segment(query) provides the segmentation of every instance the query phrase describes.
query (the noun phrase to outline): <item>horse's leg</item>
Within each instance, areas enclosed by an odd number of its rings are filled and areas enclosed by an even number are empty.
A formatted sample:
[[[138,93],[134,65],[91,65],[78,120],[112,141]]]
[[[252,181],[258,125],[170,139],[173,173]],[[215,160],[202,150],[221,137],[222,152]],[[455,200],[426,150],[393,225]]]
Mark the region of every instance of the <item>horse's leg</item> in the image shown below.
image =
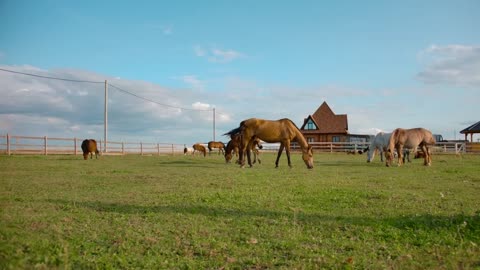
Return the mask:
[[[248,140],[246,144],[244,138],[241,138],[241,141],[239,147],[239,159],[240,167],[243,168],[244,168],[245,164],[245,154],[248,143]]]
[[[422,144],[421,147],[422,151],[424,154],[424,165],[426,166],[430,166],[429,157],[430,159],[429,155],[429,151],[426,145],[424,144]]]
[[[292,168],[290,157],[290,141],[287,141],[287,142],[285,147],[287,156],[288,164],[289,167]]]
[[[258,163],[261,164],[260,153],[260,151],[258,150],[256,150],[256,156],[258,160]]]
[[[401,166],[403,163],[403,146],[399,145],[397,148],[398,162],[398,166]]]
[[[281,142],[278,152],[276,161],[275,163],[277,169],[278,167],[278,165],[280,157],[284,148],[284,144],[282,143]]]

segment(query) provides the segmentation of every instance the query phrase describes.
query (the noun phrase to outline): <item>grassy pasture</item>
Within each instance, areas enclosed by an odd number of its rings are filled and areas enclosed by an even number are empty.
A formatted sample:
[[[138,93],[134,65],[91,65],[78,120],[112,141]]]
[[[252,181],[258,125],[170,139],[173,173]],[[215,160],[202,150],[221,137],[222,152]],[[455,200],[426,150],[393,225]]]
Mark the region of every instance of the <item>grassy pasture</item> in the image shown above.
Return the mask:
[[[225,164],[221,156],[108,156],[95,160],[84,161],[81,156],[0,156],[0,269],[34,268],[43,269],[133,269],[239,269],[292,268],[363,269],[480,269],[480,156],[468,155],[460,156],[434,155],[432,167],[424,167],[420,159],[401,167],[386,168],[378,159],[367,165],[365,155],[315,154],[315,169],[307,170],[299,155],[292,155],[293,169],[286,166],[286,157],[282,157],[279,168],[274,168],[275,154],[263,154],[261,165],[243,169],[233,164]]]

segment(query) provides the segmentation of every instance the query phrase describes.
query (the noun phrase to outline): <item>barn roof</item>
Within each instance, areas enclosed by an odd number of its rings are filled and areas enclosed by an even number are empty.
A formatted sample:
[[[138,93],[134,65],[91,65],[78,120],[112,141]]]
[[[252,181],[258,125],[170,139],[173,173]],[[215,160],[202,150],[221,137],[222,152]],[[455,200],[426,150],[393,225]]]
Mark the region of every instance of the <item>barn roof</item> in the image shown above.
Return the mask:
[[[310,116],[306,119],[310,118],[313,120],[318,129],[319,133],[348,133],[348,120],[346,114],[341,114],[337,115],[334,113],[326,102],[323,102],[319,108],[315,112],[313,115],[308,115]],[[305,126],[305,122],[302,127]]]
[[[475,123],[472,125],[460,131],[461,134],[478,133],[480,133],[480,121],[476,123]]]

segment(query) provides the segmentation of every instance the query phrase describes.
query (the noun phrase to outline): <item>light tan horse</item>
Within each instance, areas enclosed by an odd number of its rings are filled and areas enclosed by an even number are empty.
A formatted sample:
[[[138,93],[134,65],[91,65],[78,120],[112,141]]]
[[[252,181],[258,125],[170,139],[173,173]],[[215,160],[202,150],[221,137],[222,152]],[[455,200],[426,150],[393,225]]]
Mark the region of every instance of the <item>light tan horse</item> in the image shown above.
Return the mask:
[[[394,157],[394,150],[398,151],[397,152],[398,158],[398,166],[400,166],[404,163],[403,158],[404,153],[403,148],[413,149],[415,155],[417,147],[420,147],[424,155],[424,166],[431,166],[431,154],[428,146],[436,143],[435,140],[430,131],[423,128],[419,128],[407,129],[398,128],[393,131],[388,144],[387,149],[385,153],[387,167],[391,165]]]
[[[232,139],[228,142],[226,147],[225,154],[224,153],[226,163],[230,163],[234,153],[238,158],[238,153],[240,145],[240,135],[236,134],[238,135],[232,135]],[[254,159],[253,164],[256,163],[257,158],[260,165],[261,162],[259,149],[258,151],[257,147],[262,150],[263,146],[262,147],[261,143],[260,139],[256,138],[251,146],[253,148],[249,149],[253,152],[254,156]],[[237,160],[236,162],[237,164],[241,161]]]
[[[290,153],[290,143],[293,141],[297,141],[301,147],[302,153],[302,157],[308,169],[313,169],[313,156],[312,147],[307,142],[298,128],[290,119],[268,120],[254,118],[250,118],[241,122],[239,127],[223,135],[241,134],[240,140],[241,142],[239,150],[240,165],[243,169],[245,162],[243,153],[247,150],[247,156],[249,165],[252,166],[250,155],[251,143],[257,138],[268,143],[280,143],[280,146],[275,164],[277,168],[279,160],[284,148],[286,151],[288,164],[291,168]]]
[[[208,144],[209,154],[211,154],[211,152],[214,148],[218,148],[219,150],[218,154],[223,153],[224,153],[225,145],[223,142],[209,141]]]
[[[192,154],[193,156],[197,150],[198,151],[202,153],[203,153],[204,157],[206,156],[206,150],[205,146],[199,143],[197,143],[192,146],[194,150]]]

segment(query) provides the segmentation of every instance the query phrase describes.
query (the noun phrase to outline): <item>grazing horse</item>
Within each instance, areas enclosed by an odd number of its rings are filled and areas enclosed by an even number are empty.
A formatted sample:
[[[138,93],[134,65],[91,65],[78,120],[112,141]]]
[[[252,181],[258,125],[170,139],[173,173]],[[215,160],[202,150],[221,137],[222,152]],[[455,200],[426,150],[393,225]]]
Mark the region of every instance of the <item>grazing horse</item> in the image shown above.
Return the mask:
[[[224,153],[225,148],[225,144],[223,142],[209,141],[208,144],[209,154],[211,154],[211,152],[213,149],[214,148],[218,148],[219,150],[218,154],[223,153]]]
[[[383,159],[383,153],[386,149],[391,135],[393,133],[389,133],[379,132],[374,138],[368,148],[367,162],[371,162],[374,159],[376,150],[378,150],[380,155],[381,161],[381,162],[385,161]]]
[[[231,135],[240,134],[240,144],[239,151],[240,165],[243,169],[245,165],[244,152],[247,151],[247,155],[249,166],[252,166],[250,155],[250,150],[254,140],[257,138],[268,143],[275,143],[280,142],[280,146],[275,164],[277,168],[279,160],[284,148],[286,151],[289,167],[291,167],[290,154],[290,145],[291,141],[296,141],[298,142],[302,152],[302,158],[308,169],[313,169],[313,156],[312,147],[307,142],[298,128],[291,120],[286,118],[278,120],[267,120],[254,118],[250,118],[241,122],[239,127],[232,130],[223,135]]]
[[[84,160],[87,160],[88,158],[89,153],[90,155],[91,160],[93,157],[93,153],[95,153],[96,157],[97,160],[98,158],[99,152],[97,148],[97,144],[95,140],[93,139],[87,139],[82,142],[81,146],[83,153]]]
[[[386,166],[390,166],[393,160],[393,152],[396,148],[398,156],[398,166],[401,166],[403,163],[403,147],[413,149],[415,155],[419,145],[424,155],[424,166],[431,166],[431,154],[429,150],[428,146],[435,144],[435,140],[430,131],[423,128],[419,128],[407,129],[398,128],[393,131],[391,136],[385,153],[386,159]]]
[[[193,154],[194,150],[193,148],[188,147],[187,148],[185,144],[184,147],[184,155],[191,154]]]
[[[234,152],[238,157],[238,151],[240,144],[239,135],[232,135],[232,138],[227,144],[225,152],[225,157],[226,163],[230,163],[233,156],[232,152]],[[254,159],[253,164],[256,163],[257,158],[260,165],[260,163],[261,163],[259,150],[255,147],[257,147],[262,150],[263,147],[260,142],[261,142],[260,139],[256,138],[253,143],[250,150],[254,153]],[[239,163],[239,160],[237,160],[236,163]]]
[[[205,158],[206,154],[206,150],[205,146],[199,143],[197,143],[192,146],[193,148],[194,149],[192,154],[194,155],[196,151],[202,152]]]

